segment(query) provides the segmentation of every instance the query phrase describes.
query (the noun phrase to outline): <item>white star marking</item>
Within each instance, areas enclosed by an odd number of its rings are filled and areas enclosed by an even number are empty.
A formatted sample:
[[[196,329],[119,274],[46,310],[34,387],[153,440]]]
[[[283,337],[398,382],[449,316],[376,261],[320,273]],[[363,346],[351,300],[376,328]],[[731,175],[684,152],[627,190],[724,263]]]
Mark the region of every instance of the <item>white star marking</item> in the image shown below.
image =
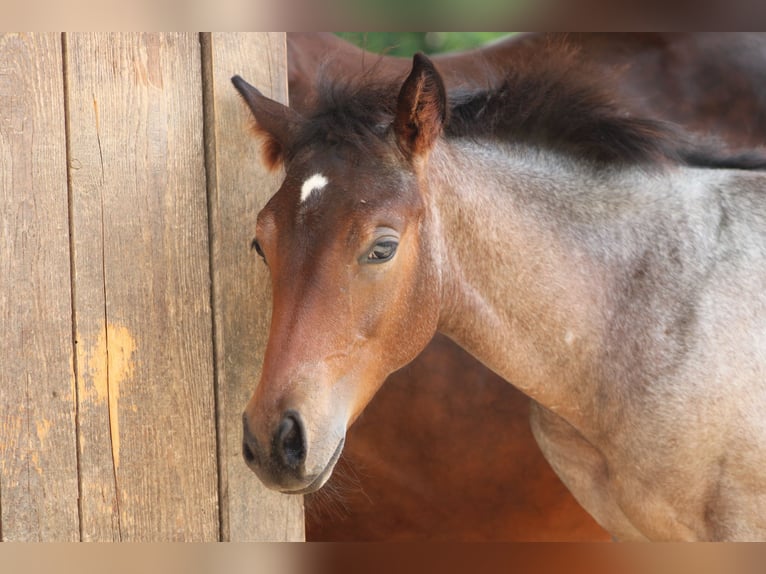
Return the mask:
[[[303,203],[313,192],[322,190],[327,185],[328,181],[326,177],[319,173],[316,173],[307,179],[302,185],[301,190],[300,202]]]

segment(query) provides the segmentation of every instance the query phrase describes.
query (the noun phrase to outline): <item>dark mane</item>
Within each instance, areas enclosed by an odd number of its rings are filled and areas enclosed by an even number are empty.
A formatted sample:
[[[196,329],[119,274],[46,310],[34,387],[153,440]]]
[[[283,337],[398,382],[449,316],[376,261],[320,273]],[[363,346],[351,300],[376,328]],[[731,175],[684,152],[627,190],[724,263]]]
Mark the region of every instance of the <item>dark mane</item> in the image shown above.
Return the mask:
[[[403,77],[392,77],[381,74],[378,66],[374,64],[359,76],[340,77],[336,75],[319,75],[317,92],[307,104],[311,111],[288,147],[287,154],[288,161],[294,152],[311,143],[320,143],[327,146],[348,146],[370,152],[384,143],[388,129],[393,119],[396,108],[396,99]]]
[[[632,116],[622,108],[609,88],[619,82],[619,71],[609,71],[591,66],[578,59],[578,52],[564,41],[554,42],[521,65],[505,71],[503,76],[488,82],[484,89],[457,89],[448,94],[449,106],[444,133],[447,138],[495,139],[499,141],[531,143],[597,163],[640,164],[682,163],[703,167],[754,169],[766,169],[766,155],[758,151],[733,155],[715,142],[701,142],[687,138],[679,127],[669,122]],[[321,142],[327,145],[345,144],[371,152],[384,142],[395,112],[397,95],[404,77],[382,77],[375,64],[358,78],[321,78],[311,114],[290,148],[297,149],[310,142]]]
[[[663,121],[633,117],[622,111],[609,93],[603,72],[585,69],[568,54],[563,58],[545,58],[512,70],[494,87],[479,91],[453,93],[451,97],[450,118],[445,130],[448,137],[490,137],[506,141],[523,141],[597,162],[636,164],[679,159],[677,135],[673,125]]]

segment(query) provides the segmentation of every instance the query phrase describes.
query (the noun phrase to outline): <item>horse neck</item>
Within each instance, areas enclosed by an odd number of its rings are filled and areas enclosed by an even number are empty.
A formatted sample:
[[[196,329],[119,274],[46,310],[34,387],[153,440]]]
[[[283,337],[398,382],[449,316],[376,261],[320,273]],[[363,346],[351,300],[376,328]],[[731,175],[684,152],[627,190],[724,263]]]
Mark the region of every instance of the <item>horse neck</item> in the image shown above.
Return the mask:
[[[602,380],[594,374],[604,350],[605,335],[615,310],[615,285],[649,248],[648,222],[662,216],[662,198],[673,197],[670,191],[678,177],[649,176],[636,170],[595,173],[576,162],[537,150],[492,147],[466,142],[440,142],[431,155],[426,176],[441,268],[443,303],[439,328],[494,371],[545,406],[574,422],[596,407],[593,399],[603,393]]]

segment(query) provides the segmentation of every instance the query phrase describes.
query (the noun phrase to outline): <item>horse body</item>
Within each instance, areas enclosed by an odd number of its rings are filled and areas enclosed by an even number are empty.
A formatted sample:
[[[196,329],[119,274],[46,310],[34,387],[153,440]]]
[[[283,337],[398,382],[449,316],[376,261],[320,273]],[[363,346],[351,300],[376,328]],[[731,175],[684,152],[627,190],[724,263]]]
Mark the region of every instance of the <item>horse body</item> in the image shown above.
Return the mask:
[[[766,484],[761,475],[766,437],[760,415],[764,407],[764,307],[766,224],[762,199],[736,197],[753,186],[762,194],[763,176],[748,173],[683,170],[659,178],[642,173],[599,182],[567,168],[564,186],[549,175],[556,161],[529,153],[539,165],[510,161],[513,153],[501,148],[491,166],[482,163],[490,149],[466,154],[466,144],[459,155],[435,149],[429,162],[437,180],[429,185],[438,201],[447,257],[445,310],[439,329],[535,400],[533,431],[547,459],[583,506],[608,530],[622,539],[642,537],[658,539],[762,538]],[[507,170],[505,178],[464,181],[465,174],[497,173],[501,165]],[[737,464],[725,462],[739,450]],[[738,189],[732,196],[721,190]],[[456,179],[449,166],[463,176]]]
[[[532,427],[546,457],[578,500],[604,527],[623,539],[763,539],[766,484],[760,474],[765,456],[766,432],[758,414],[764,408],[764,262],[766,248],[763,175],[740,171],[691,169],[673,161],[653,161],[655,138],[650,124],[607,117],[570,134],[599,157],[579,157],[569,148],[556,149],[557,126],[544,126],[542,140],[519,137],[508,141],[497,133],[454,134],[460,119],[453,106],[452,136],[441,136],[448,110],[441,77],[425,58],[417,58],[394,107],[347,101],[305,120],[236,79],[277,161],[285,161],[287,173],[284,184],[259,216],[257,238],[271,270],[275,297],[271,331],[261,381],[245,412],[244,457],[267,485],[286,492],[310,492],[324,485],[337,461],[345,433],[388,374],[418,355],[438,328],[495,371],[537,401]],[[492,100],[467,109],[473,126]],[[354,118],[353,103],[364,111]]]

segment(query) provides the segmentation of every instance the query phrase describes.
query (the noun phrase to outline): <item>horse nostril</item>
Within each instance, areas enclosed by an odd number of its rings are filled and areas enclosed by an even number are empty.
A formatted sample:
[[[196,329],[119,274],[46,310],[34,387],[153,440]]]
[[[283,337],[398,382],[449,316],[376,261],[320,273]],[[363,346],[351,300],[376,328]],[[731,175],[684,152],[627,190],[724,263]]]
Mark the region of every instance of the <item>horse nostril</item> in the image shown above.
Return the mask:
[[[243,430],[242,453],[247,464],[251,466],[258,463],[258,448],[256,440],[249,427],[247,417],[244,413],[243,416]]]
[[[255,461],[255,455],[249,445],[245,442],[243,442],[243,457],[247,463],[251,463]]]
[[[305,458],[306,452],[303,427],[299,416],[295,411],[290,411],[285,416],[278,427],[275,439],[275,450],[278,455],[286,466],[293,469],[297,469],[303,462]]]

